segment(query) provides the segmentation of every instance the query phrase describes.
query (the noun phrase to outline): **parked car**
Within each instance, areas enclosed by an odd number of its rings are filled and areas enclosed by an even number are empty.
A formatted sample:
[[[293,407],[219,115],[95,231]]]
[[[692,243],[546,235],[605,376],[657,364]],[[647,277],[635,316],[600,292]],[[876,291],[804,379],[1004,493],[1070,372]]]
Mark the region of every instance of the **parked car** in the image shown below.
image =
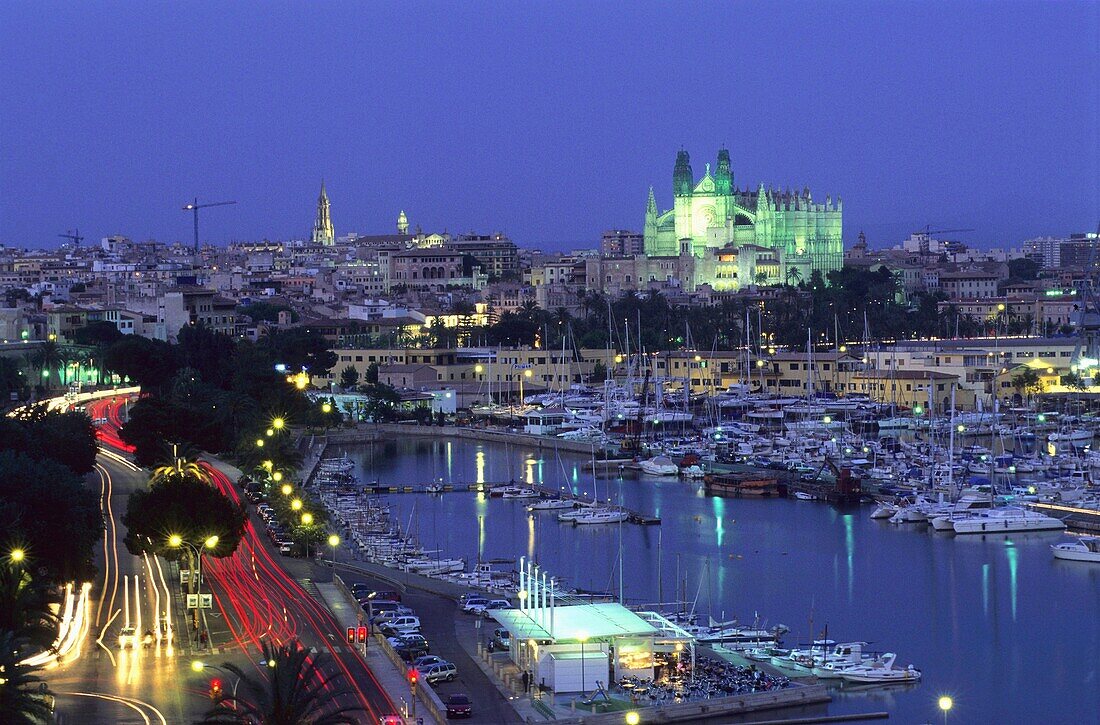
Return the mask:
[[[425,637],[419,633],[409,633],[407,634],[401,634],[388,638],[387,641],[395,649],[399,647],[410,647],[419,646],[424,648],[426,652],[430,651],[428,647],[428,643]]]
[[[443,658],[437,655],[429,655],[431,654],[418,657],[412,662],[414,668],[419,669],[422,667],[427,667],[436,664],[446,662]]]
[[[489,616],[488,614],[489,610],[506,609],[512,608],[512,604],[509,600],[501,599],[496,599],[488,601],[488,603],[480,613],[484,616]]]
[[[457,668],[453,663],[447,662],[442,662],[422,668],[417,668],[421,678],[430,685],[442,681],[453,681],[457,675]]]
[[[408,607],[400,606],[397,608],[380,612],[368,618],[370,623],[380,625],[387,623],[397,617],[415,615],[414,611]]]
[[[482,597],[472,597],[465,600],[462,607],[462,611],[468,614],[480,614],[489,605],[489,600]]]
[[[365,584],[353,584],[351,589],[357,598],[364,598],[372,600],[401,602],[401,598],[399,592],[388,590],[376,590]]]
[[[387,622],[379,627],[379,631],[387,638],[397,636],[401,634],[408,634],[418,632],[420,625],[420,621],[418,617],[406,615]]]
[[[472,717],[472,703],[469,697],[464,694],[452,694],[447,700],[445,704],[447,718],[467,717],[466,718]]]
[[[496,628],[493,633],[488,646],[489,652],[510,650],[511,638],[510,632],[504,628]]]
[[[413,643],[408,645],[400,645],[394,648],[395,653],[404,661],[411,663],[423,657],[428,655],[428,647],[424,644],[417,644]]]
[[[372,600],[364,597],[358,600],[361,606],[368,614],[371,618],[383,612],[395,610],[402,606],[399,602],[388,600]]]

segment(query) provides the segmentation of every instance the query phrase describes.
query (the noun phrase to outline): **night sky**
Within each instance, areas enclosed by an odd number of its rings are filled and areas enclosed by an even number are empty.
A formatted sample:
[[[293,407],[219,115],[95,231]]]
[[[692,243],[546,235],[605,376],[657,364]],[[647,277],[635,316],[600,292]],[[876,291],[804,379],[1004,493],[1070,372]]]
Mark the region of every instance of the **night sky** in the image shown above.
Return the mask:
[[[321,178],[326,179],[337,233],[391,233],[400,209],[427,231],[504,231],[520,244],[566,249],[596,244],[604,228],[641,229],[647,190],[653,184],[661,210],[671,207],[672,164],[681,145],[689,151],[697,178],[724,143],[730,148],[735,185],[809,186],[815,199],[842,196],[846,244],[864,229],[873,247],[893,244],[923,225],[976,228],[956,237],[980,245],[1014,245],[1032,236],[1094,230],[1100,213],[1100,2],[984,3],[644,3],[622,2],[489,3],[15,2],[0,3],[0,244],[54,247],[58,233],[77,226],[90,240],[118,232],[136,239],[190,240],[190,216],[179,209],[190,197],[240,202],[202,216],[203,241],[307,238]]]

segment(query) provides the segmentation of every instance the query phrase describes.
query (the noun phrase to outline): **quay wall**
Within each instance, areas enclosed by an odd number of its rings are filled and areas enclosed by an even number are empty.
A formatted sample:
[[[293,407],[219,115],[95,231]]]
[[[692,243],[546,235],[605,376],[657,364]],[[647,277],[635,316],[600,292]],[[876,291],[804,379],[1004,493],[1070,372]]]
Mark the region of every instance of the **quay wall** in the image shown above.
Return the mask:
[[[401,437],[460,438],[464,439],[528,445],[541,449],[553,449],[588,455],[592,454],[593,446],[589,443],[524,433],[474,427],[394,424],[374,424],[368,423],[359,425],[352,429],[331,432],[318,439],[330,444],[366,443]],[[596,447],[597,454],[610,454],[614,452],[601,447]]]

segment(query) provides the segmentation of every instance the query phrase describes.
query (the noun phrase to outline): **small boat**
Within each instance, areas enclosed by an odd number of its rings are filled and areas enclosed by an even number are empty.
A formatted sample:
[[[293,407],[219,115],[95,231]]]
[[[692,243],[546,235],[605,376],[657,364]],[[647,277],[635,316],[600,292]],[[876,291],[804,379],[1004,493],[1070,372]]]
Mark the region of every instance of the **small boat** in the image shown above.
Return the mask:
[[[898,506],[885,502],[879,504],[872,513],[870,517],[872,519],[888,519],[895,515],[898,511]]]
[[[660,476],[667,476],[678,475],[680,468],[669,457],[659,455],[641,462],[640,467],[643,472],[649,475]]]
[[[815,500],[815,496],[809,493],[801,491],[797,491],[794,495],[795,498],[799,500],[810,501]]]
[[[547,498],[527,505],[527,510],[532,512],[537,511],[548,511],[573,509],[575,505],[574,501],[570,499],[565,499]]]
[[[513,499],[536,498],[540,497],[540,493],[534,489],[518,487],[509,487],[501,491],[501,497],[505,499]]]
[[[679,474],[685,478],[692,479],[704,478],[705,470],[699,465],[691,465],[681,470]]]
[[[1057,544],[1051,546],[1054,557],[1062,560],[1100,563],[1100,536],[1094,536],[1082,535],[1072,542]]]
[[[591,509],[582,511],[580,515],[572,519],[573,525],[585,525],[619,523],[628,520],[629,514],[625,511],[619,509],[605,508]]]
[[[905,668],[894,667],[897,655],[893,653],[886,653],[879,658],[867,663],[844,669],[840,673],[840,679],[849,682],[882,684],[912,682],[920,681],[922,675],[921,671],[910,665]]]
[[[1068,444],[1072,446],[1081,446],[1091,442],[1094,436],[1093,431],[1082,429],[1074,429],[1061,432],[1056,432],[1048,435],[1048,442],[1056,444]]]

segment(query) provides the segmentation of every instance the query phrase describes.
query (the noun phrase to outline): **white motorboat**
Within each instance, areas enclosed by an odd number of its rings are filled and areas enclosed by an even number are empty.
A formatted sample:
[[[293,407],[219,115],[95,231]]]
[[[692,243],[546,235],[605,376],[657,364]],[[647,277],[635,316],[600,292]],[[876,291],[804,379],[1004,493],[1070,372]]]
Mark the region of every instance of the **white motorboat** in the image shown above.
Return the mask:
[[[1100,536],[1092,536],[1082,535],[1072,542],[1058,544],[1050,546],[1055,558],[1071,561],[1078,561],[1100,563]]]
[[[1066,444],[1079,447],[1091,442],[1094,436],[1093,431],[1084,429],[1072,429],[1061,432],[1056,432],[1048,435],[1048,442],[1055,444]]]
[[[809,493],[802,491],[798,491],[794,493],[794,497],[798,500],[802,500],[809,501],[815,500],[815,496]]]
[[[541,494],[535,489],[519,487],[510,487],[503,490],[501,494],[502,498],[509,499],[515,499],[538,498]]]
[[[604,508],[590,509],[585,510],[578,516],[572,519],[573,525],[583,525],[606,524],[623,522],[628,520],[629,516],[627,512],[620,509]]]
[[[910,665],[905,668],[895,668],[896,654],[892,653],[887,653],[870,662],[843,669],[840,673],[840,678],[849,682],[884,684],[914,682],[921,680],[921,671]]]
[[[872,519],[888,519],[895,515],[898,511],[898,507],[893,504],[884,502],[879,504],[872,513],[870,517]]]
[[[811,671],[813,675],[823,679],[839,679],[844,671],[859,666],[868,664],[873,661],[874,657],[863,653],[862,648],[867,642],[848,642],[835,645],[834,650],[816,659]]]
[[[660,476],[666,476],[677,475],[679,472],[679,468],[669,457],[660,455],[641,462],[640,467],[643,472],[649,475]]]
[[[545,511],[566,510],[573,509],[575,505],[574,501],[570,499],[561,499],[549,498],[530,504],[526,507],[528,511]]]
[[[891,418],[886,418],[878,420],[878,427],[880,431],[889,430],[896,430],[909,429],[912,421],[908,418],[896,417]]]
[[[683,469],[680,473],[684,478],[693,479],[703,478],[705,474],[705,470],[699,465],[692,465]]]
[[[1061,520],[1038,512],[1015,508],[999,508],[975,512],[953,521],[953,529],[958,534],[1004,533],[1008,532],[1065,530],[1065,524]]]
[[[565,522],[570,522],[587,512],[597,508],[597,504],[592,502],[580,501],[575,501],[575,509],[557,514],[558,521]]]

